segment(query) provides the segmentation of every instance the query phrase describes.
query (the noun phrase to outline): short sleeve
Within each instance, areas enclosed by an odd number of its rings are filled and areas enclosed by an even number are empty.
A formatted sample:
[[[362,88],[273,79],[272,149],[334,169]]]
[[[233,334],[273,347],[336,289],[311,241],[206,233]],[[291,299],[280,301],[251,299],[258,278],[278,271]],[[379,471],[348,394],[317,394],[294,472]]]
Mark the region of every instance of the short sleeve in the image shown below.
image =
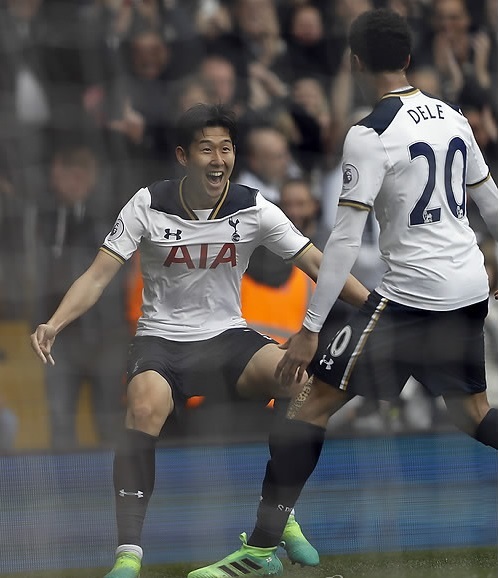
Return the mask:
[[[257,202],[260,206],[260,224],[261,244],[279,256],[286,260],[291,260],[297,257],[311,245],[311,241],[296,228],[280,208],[275,205],[258,194]]]
[[[150,205],[150,194],[148,189],[143,188],[136,193],[121,210],[110,233],[105,238],[101,249],[123,262],[129,259],[136,250],[142,238],[147,233],[146,220],[147,210]]]
[[[381,141],[374,130],[360,125],[355,125],[349,130],[344,143],[342,163],[343,180],[341,194],[339,200],[339,205],[349,205],[368,210],[373,206],[376,197],[382,185],[388,166],[388,158]]]

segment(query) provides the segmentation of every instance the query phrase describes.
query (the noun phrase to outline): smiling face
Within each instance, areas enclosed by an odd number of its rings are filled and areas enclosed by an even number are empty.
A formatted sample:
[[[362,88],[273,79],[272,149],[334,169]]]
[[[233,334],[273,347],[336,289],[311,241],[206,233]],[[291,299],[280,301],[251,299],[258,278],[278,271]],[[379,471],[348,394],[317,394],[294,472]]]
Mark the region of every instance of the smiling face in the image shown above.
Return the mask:
[[[434,26],[437,32],[444,33],[451,40],[455,41],[469,32],[471,22],[467,9],[466,4],[464,0],[439,0],[433,3],[434,19]]]
[[[227,128],[223,127],[206,127],[202,130],[197,131],[193,140],[187,150],[179,146],[176,151],[178,161],[186,168],[187,177],[185,188],[192,208],[209,208],[213,206],[222,194],[234,167],[235,159],[235,148]]]

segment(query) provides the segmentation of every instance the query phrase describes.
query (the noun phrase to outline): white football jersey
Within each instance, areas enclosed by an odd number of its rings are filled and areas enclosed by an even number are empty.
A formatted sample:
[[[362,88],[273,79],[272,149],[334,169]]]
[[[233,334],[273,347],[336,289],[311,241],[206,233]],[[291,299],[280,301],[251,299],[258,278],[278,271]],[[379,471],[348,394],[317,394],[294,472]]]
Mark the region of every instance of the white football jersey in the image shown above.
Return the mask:
[[[477,145],[468,122],[458,110],[436,98],[426,95],[417,89],[411,88],[388,94],[377,104],[371,114],[350,129],[346,138],[343,155],[343,185],[339,204],[374,210],[380,226],[379,247],[388,269],[377,290],[382,296],[404,305],[431,310],[451,310],[485,300],[489,294],[488,281],[481,252],[467,218],[466,189],[478,184],[489,177],[489,170]]]
[[[122,209],[111,232],[105,239],[101,249],[122,262],[126,261],[139,248],[144,285],[142,315],[138,323],[137,335],[153,335],[176,341],[189,341],[209,339],[228,329],[247,326],[240,308],[240,282],[252,253],[259,244],[265,246],[286,260],[293,259],[311,246],[310,240],[299,233],[279,208],[263,198],[256,190],[239,184],[228,184],[216,206],[211,211],[193,211],[182,194],[182,181],[158,181],[147,188],[140,189]]]

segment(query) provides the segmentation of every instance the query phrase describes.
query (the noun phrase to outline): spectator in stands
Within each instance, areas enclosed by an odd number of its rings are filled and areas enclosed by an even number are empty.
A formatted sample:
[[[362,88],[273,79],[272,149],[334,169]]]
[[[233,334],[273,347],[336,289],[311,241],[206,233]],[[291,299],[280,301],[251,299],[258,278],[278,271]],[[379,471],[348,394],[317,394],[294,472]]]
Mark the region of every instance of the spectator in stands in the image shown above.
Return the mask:
[[[300,175],[300,170],[291,157],[287,140],[279,130],[270,126],[257,126],[250,129],[243,146],[245,155],[244,162],[245,169],[240,174],[238,178],[248,186],[258,189],[266,199],[278,204],[280,197],[280,189],[283,183],[287,178]]]
[[[236,31],[238,35],[249,64],[257,63],[279,76],[285,75],[289,62],[286,58],[286,48],[280,34],[280,25],[275,3],[271,0],[235,0],[232,14]]]
[[[235,65],[230,59],[220,54],[213,53],[207,55],[201,60],[198,71],[199,77],[207,86],[212,93],[213,101],[219,103],[228,105],[234,110],[239,118],[245,113],[245,109],[243,88],[240,85]]]
[[[58,450],[75,450],[78,446],[76,431],[76,417],[80,393],[85,382],[90,385],[97,433],[102,444],[108,445],[112,443],[122,421],[122,376],[119,369],[125,370],[126,344],[126,328],[124,324],[124,304],[120,282],[118,278],[93,313],[69,327],[66,339],[58,344],[58,365],[46,367],[46,382],[51,432],[51,448]],[[38,245],[36,259],[38,267],[35,324],[49,315],[73,281],[91,262],[104,234],[112,221],[98,210],[99,167],[95,153],[87,144],[63,141],[54,151],[50,165],[50,189],[39,206],[36,225]]]
[[[340,65],[340,57],[344,49],[343,43],[330,35],[326,34],[322,13],[316,5],[309,3],[302,3],[294,6],[291,16],[288,35],[285,39],[288,47],[289,58],[292,64],[293,79],[299,78],[303,76],[312,76],[318,79],[324,88],[328,86],[332,77],[336,74]]]
[[[458,102],[460,94],[467,84],[477,83],[483,90],[491,87],[491,77],[489,71],[489,58],[491,43],[489,35],[483,30],[474,31],[472,21],[465,0],[435,0],[432,5],[433,15],[432,19],[434,34],[432,46],[434,63],[442,79],[443,96],[450,101]]]
[[[138,182],[149,182],[159,179],[163,173],[165,163],[174,164],[174,146],[170,141],[169,130],[171,126],[169,97],[174,85],[170,67],[172,56],[171,48],[157,31],[146,30],[137,33],[130,39],[129,54],[129,73],[123,84],[122,90],[118,88],[115,93],[116,98],[109,102],[107,128],[123,140],[123,162],[132,163],[134,168],[127,171],[127,175],[134,174],[134,187],[128,180],[127,187],[130,191],[138,186]]]
[[[315,169],[323,168],[324,160],[331,141],[332,133],[331,114],[327,94],[319,80],[312,76],[303,76],[294,81],[291,88],[291,102],[303,111],[299,116],[296,106],[289,105],[290,111],[294,113],[294,117],[299,133],[299,139],[293,148],[299,156],[300,163],[310,176]],[[307,122],[299,122],[299,119],[306,119]]]
[[[97,84],[89,86],[85,95],[85,105],[94,118],[96,129],[103,132],[109,163],[115,168],[116,189],[126,191],[127,195],[122,198],[123,203],[141,183],[156,180],[163,174],[165,162],[175,168],[174,151],[170,129],[174,121],[171,117],[171,93],[175,92],[177,84],[194,70],[188,56],[181,55],[182,75],[179,76],[177,55],[182,48],[182,41],[168,41],[160,23],[155,22],[154,15],[164,14],[157,4],[147,2],[147,6],[136,7],[135,24],[129,23],[127,29],[119,32],[125,37],[120,40],[118,49],[106,48],[104,52],[108,57],[108,64],[101,66],[101,77]],[[189,47],[186,52],[194,59],[195,47]],[[155,25],[145,26],[144,20],[152,19]],[[107,70],[111,78],[104,78]]]
[[[321,220],[321,209],[319,201],[314,196],[312,190],[311,183],[303,178],[288,179],[281,188],[279,205],[283,211],[297,228],[312,241],[314,245],[322,251],[324,248],[330,234],[330,230]]]

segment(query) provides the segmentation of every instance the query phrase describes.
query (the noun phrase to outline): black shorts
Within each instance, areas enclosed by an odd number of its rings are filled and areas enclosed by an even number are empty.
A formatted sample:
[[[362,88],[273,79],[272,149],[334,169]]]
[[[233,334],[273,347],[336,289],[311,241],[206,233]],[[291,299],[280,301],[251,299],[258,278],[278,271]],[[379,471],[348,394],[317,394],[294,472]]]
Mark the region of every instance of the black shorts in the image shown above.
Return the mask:
[[[152,336],[136,336],[131,342],[128,354],[127,373],[128,382],[135,376],[145,371],[154,370],[166,379],[172,388],[174,400],[179,410],[190,396],[207,396],[213,401],[226,401],[238,399],[235,385],[247,364],[256,352],[264,346],[276,341],[249,328],[235,328],[226,331],[211,339],[189,342],[180,342]]]
[[[310,369],[320,379],[351,394],[388,400],[398,396],[409,377],[413,376],[433,395],[457,395],[483,392],[486,388],[484,353],[484,322],[488,309],[488,300],[452,311],[436,312],[407,307],[388,300],[373,292],[366,303],[335,336],[323,352],[316,357]]]

